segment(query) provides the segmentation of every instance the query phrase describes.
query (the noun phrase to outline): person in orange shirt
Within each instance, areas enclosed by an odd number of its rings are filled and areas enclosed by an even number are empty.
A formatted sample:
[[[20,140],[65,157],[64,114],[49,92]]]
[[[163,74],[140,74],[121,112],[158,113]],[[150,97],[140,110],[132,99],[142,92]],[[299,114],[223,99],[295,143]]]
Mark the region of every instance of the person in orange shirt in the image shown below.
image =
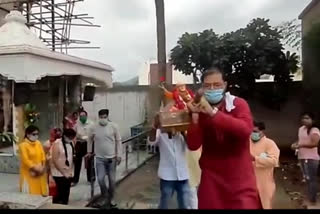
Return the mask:
[[[20,166],[20,192],[36,195],[48,196],[48,186],[46,162],[46,158],[45,153],[43,147],[41,143],[38,139],[39,135],[39,129],[31,124],[25,131],[25,137],[23,141],[19,144]]]
[[[279,159],[280,151],[275,142],[271,139],[267,138],[264,132],[266,128],[264,122],[254,122],[254,127],[253,131],[251,135],[250,146],[250,151],[252,156],[254,168],[256,176],[258,192],[262,203],[263,209],[272,209],[272,205],[276,187],[274,179],[274,168],[279,166]]]

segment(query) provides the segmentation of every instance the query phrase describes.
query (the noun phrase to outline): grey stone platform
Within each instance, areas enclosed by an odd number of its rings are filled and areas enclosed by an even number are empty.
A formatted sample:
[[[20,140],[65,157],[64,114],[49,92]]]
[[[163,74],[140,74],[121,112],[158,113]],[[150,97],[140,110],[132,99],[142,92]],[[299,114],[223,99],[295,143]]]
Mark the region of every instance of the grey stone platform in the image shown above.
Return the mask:
[[[0,193],[0,205],[6,204],[11,209],[38,209],[43,206],[49,203],[51,203],[52,199],[51,197],[44,197],[36,195],[31,195],[22,193],[14,192],[4,192]]]

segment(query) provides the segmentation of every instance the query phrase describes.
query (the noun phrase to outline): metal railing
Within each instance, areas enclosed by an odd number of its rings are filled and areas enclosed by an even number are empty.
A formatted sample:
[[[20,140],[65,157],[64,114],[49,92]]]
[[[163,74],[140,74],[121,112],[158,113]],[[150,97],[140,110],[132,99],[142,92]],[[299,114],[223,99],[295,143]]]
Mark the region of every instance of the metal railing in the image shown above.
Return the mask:
[[[147,140],[150,130],[146,130],[138,134],[123,141],[122,142],[122,147],[125,147],[125,174],[122,176],[126,177],[137,169],[144,163],[153,157],[154,157],[155,153],[150,151],[148,148]],[[132,150],[129,148],[132,147]]]

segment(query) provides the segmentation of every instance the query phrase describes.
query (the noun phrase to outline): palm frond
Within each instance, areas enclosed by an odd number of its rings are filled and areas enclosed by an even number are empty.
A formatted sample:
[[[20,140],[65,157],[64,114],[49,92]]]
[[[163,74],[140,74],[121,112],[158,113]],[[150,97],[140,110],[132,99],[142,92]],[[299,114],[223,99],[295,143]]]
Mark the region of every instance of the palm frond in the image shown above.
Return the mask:
[[[4,133],[0,133],[0,143],[10,142],[14,143],[18,142],[17,141],[16,135],[15,137],[14,134],[10,132],[6,132]]]

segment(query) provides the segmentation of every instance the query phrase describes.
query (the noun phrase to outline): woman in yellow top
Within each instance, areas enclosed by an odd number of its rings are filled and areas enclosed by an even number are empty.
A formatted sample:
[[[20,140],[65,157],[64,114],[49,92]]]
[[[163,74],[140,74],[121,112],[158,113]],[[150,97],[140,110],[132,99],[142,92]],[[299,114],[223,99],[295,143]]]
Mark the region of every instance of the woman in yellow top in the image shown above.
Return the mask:
[[[19,144],[20,162],[20,192],[36,195],[48,196],[48,187],[45,162],[46,162],[45,152],[44,151],[42,145],[38,139],[39,133],[39,129],[32,125],[26,129],[25,133],[25,137],[23,141]]]

